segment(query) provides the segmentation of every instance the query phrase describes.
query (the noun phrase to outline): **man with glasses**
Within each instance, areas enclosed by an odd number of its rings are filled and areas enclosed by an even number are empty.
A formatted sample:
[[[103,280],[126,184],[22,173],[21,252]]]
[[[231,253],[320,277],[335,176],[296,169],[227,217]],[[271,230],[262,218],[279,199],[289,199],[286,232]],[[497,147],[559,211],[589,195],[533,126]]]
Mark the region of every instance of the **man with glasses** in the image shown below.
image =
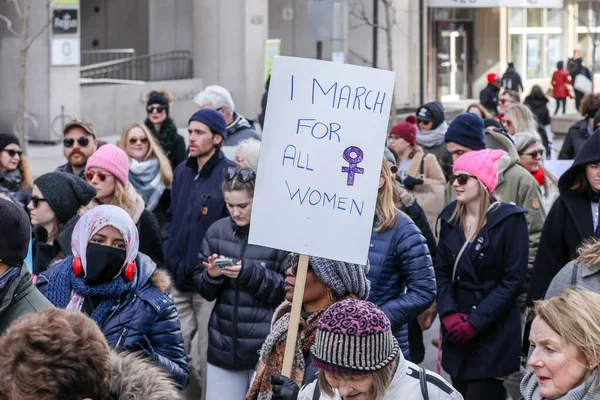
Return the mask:
[[[58,167],[55,171],[70,173],[85,179],[84,175],[87,161],[92,154],[98,149],[98,141],[93,127],[91,123],[85,120],[75,119],[66,124],[63,130],[64,137],[63,142],[64,150],[64,154],[67,159],[67,163]]]
[[[173,296],[179,315],[191,372],[190,384],[185,392],[188,399],[201,399],[198,386],[206,393],[206,374],[209,318],[214,304],[201,297],[195,286],[193,277],[194,269],[199,261],[199,256],[206,231],[215,222],[228,215],[221,188],[224,177],[224,170],[237,165],[225,157],[221,148],[228,135],[225,118],[222,114],[212,109],[201,109],[192,115],[188,124],[190,157],[175,169],[172,190],[172,204],[167,212],[164,242],[165,263],[174,281]],[[222,384],[214,381],[209,384]]]
[[[529,253],[526,284],[519,299],[522,322],[522,329],[524,328],[526,307],[525,299],[546,215],[542,201],[542,195],[539,185],[532,175],[519,164],[520,158],[515,146],[509,137],[501,132],[498,128],[490,127],[484,131],[484,121],[475,114],[466,113],[460,115],[450,124],[445,139],[448,150],[452,155],[454,161],[464,153],[475,150],[482,150],[486,148],[503,150],[505,155],[497,161],[499,173],[498,183],[493,193],[500,201],[513,203],[527,211],[526,217],[528,226],[529,238]],[[518,398],[519,384],[521,376],[519,372],[505,379],[505,385],[512,398]],[[456,200],[456,195],[450,184],[446,189],[446,203]]]
[[[234,160],[235,151],[239,143],[246,139],[252,138],[260,140],[260,136],[253,126],[253,121],[249,120],[234,110],[234,103],[231,95],[229,91],[221,86],[214,85],[206,87],[202,92],[197,94],[194,100],[200,109],[208,108],[219,111],[225,117],[227,126],[227,137],[224,141],[222,151],[228,159]]]

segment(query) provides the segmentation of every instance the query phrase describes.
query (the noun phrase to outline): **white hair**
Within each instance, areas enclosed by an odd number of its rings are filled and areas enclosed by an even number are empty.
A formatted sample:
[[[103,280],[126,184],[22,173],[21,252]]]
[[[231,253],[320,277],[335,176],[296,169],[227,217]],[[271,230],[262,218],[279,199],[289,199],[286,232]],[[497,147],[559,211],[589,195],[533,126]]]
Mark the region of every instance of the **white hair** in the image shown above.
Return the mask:
[[[233,99],[229,91],[223,87],[215,85],[212,86],[208,86],[201,92],[196,95],[194,101],[199,107],[203,107],[209,105],[214,109],[217,110],[224,107],[230,114],[233,114],[235,108]]]
[[[261,142],[259,140],[251,138],[243,140],[238,147],[242,152],[244,161],[248,166],[251,169],[256,173],[257,169]]]

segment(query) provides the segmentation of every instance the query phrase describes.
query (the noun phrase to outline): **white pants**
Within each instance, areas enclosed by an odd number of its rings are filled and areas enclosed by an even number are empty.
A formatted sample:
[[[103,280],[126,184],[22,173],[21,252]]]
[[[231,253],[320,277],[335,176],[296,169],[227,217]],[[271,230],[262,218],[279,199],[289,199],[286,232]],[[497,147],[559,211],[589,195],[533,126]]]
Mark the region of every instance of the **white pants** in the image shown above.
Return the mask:
[[[223,369],[208,363],[207,366],[207,381],[206,400],[243,400],[249,388],[255,370],[232,371]]]
[[[196,292],[180,292],[173,288],[171,290],[178,313],[180,321],[188,362],[190,369],[190,381],[187,388],[183,392],[185,400],[201,400],[205,398],[206,394],[206,372],[208,340],[208,325],[211,313],[214,306],[214,302],[209,302]]]

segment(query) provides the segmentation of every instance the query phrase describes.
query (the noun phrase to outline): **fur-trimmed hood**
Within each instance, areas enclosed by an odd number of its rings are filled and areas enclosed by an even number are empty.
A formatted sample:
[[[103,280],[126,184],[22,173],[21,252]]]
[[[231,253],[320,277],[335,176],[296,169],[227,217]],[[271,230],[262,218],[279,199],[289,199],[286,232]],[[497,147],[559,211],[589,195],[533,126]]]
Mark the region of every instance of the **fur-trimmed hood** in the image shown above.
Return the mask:
[[[150,279],[153,286],[155,287],[163,293],[167,293],[171,289],[172,285],[171,279],[169,275],[166,271],[158,268],[154,270]]]
[[[174,400],[181,398],[181,394],[176,385],[170,378],[168,374],[144,357],[133,353],[124,352],[120,353],[112,352],[111,356],[112,378],[110,388],[111,400],[161,400],[165,399]]]

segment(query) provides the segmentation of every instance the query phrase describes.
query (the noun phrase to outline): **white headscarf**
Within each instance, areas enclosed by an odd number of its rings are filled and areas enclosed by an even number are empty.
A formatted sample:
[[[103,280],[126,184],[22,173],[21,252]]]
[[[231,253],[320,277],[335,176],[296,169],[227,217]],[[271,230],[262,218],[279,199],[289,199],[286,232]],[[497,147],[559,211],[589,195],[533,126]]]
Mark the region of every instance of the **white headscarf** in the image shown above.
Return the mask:
[[[126,245],[126,259],[122,267],[126,265],[137,257],[139,245],[139,234],[135,224],[127,212],[120,208],[112,205],[100,205],[88,211],[80,218],[75,227],[72,236],[72,251],[74,256],[81,258],[81,263],[84,273],[87,273],[87,267],[86,252],[89,242],[94,235],[106,226],[112,226],[120,232]]]

